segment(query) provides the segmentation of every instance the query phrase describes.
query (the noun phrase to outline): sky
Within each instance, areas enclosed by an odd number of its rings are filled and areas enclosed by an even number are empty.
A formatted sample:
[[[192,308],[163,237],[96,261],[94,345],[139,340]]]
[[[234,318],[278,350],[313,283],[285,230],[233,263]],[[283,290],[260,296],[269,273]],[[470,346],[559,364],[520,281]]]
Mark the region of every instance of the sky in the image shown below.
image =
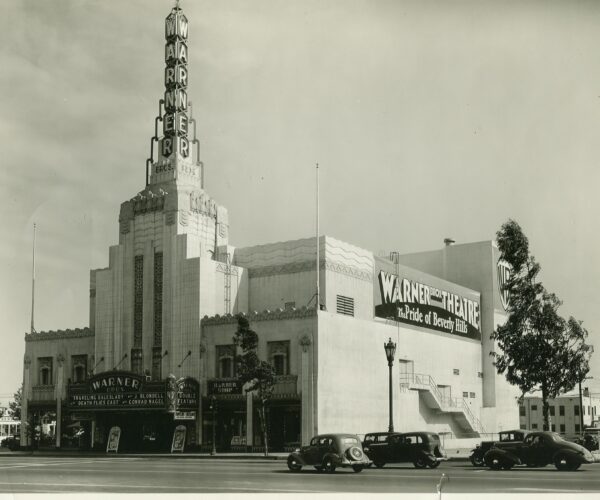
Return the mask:
[[[494,239],[503,221],[514,218],[529,238],[531,252],[541,264],[543,283],[563,300],[561,314],[582,320],[598,350],[587,386],[600,394],[600,326],[598,245],[600,126],[600,2],[328,0],[181,0],[181,5],[189,20],[189,94],[197,121],[207,192],[230,211],[230,244],[240,247],[313,236],[315,229],[315,162],[320,166],[320,232],[378,253],[438,250],[447,236],[463,243]],[[30,330],[33,222],[36,226],[35,329],[41,331],[82,327],[89,325],[89,270],[108,266],[108,247],[117,243],[119,206],[144,188],[145,164],[163,87],[164,55],[164,21],[174,2],[167,0],[0,0],[0,176],[0,303],[3,355],[0,365],[0,403],[16,391],[21,382],[25,332]]]

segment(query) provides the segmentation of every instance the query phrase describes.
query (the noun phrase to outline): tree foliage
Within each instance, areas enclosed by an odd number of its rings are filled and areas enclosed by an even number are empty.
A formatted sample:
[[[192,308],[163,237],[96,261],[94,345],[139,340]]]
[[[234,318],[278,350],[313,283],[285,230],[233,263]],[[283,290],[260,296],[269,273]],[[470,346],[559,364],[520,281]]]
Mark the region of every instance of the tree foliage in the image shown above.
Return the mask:
[[[21,385],[13,397],[13,401],[9,402],[9,406],[8,413],[14,420],[21,420],[21,416],[22,394],[23,386]]]
[[[259,410],[260,422],[265,448],[265,455],[268,455],[268,443],[266,413],[266,406],[273,393],[275,378],[275,371],[271,364],[265,361],[260,360],[257,353],[258,343],[258,336],[256,332],[250,329],[249,321],[244,317],[240,315],[238,318],[238,327],[234,335],[233,340],[234,344],[241,349],[241,354],[236,354],[237,375],[238,379],[244,385],[246,392],[250,392],[255,391],[260,403]]]
[[[538,278],[541,267],[529,251],[529,242],[518,223],[509,219],[496,234],[501,257],[510,267],[510,275],[503,287],[509,293],[508,316],[506,323],[498,326],[491,336],[496,342],[500,352],[492,352],[498,373],[504,374],[508,382],[519,387],[523,394],[538,390],[542,392],[544,424],[548,428],[548,400],[572,389],[585,377],[589,370],[589,360],[593,349],[586,342],[588,334],[581,322],[572,317],[566,320],[560,316],[558,310],[562,303],[555,294],[548,292]]]

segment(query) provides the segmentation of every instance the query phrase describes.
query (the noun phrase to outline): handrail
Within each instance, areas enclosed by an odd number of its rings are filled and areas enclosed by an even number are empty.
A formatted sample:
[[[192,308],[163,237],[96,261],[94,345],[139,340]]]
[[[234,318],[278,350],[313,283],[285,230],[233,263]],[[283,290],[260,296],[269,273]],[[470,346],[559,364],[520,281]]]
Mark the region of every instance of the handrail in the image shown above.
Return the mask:
[[[432,376],[427,374],[409,373],[400,374],[400,380],[401,384],[413,384],[423,386],[427,386],[429,390],[434,396],[441,408],[442,407],[460,409],[464,414],[470,425],[480,433],[485,432],[480,421],[472,412],[463,398],[455,398],[443,395]]]

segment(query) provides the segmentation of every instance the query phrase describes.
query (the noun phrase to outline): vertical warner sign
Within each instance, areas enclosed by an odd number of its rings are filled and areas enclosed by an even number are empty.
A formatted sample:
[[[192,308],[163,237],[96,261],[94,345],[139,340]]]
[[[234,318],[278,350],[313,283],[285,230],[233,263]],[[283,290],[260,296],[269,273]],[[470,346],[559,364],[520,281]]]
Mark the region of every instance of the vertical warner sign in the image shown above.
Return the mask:
[[[188,57],[187,39],[188,31],[188,21],[180,8],[175,6],[165,20],[165,35],[166,39],[165,52],[165,90],[164,101],[165,113],[163,117],[163,129],[164,137],[162,141],[161,152],[163,157],[167,158],[178,152],[182,157],[187,158],[189,154],[189,142],[187,136],[188,131],[187,98],[188,71],[187,67]]]

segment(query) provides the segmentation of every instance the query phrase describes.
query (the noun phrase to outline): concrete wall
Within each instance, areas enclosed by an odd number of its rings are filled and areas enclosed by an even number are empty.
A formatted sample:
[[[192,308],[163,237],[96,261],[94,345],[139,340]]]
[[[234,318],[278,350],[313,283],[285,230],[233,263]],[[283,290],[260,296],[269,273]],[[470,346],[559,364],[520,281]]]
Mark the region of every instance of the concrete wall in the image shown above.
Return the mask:
[[[29,381],[32,387],[39,385],[39,367],[38,358],[49,357],[53,359],[52,380],[53,386],[57,381],[59,364],[57,359],[60,354],[64,357],[64,374],[62,387],[66,388],[68,378],[71,378],[73,369],[71,357],[77,355],[88,355],[87,368],[90,372],[94,365],[94,336],[88,329],[72,330],[53,332],[42,332],[27,336],[25,347],[25,356],[31,360]]]
[[[493,358],[488,354],[498,348],[489,337],[498,325],[505,323],[506,315],[499,298],[499,288],[497,274],[498,250],[494,242],[489,241],[473,243],[450,245],[438,250],[400,256],[400,262],[478,291],[481,295],[481,326],[482,330],[481,357],[481,364],[483,376],[483,407],[481,415],[484,428],[490,432],[518,427],[518,410],[515,402],[520,394],[518,389],[508,383],[503,375],[499,375],[493,365]]]
[[[318,432],[351,432],[361,434],[368,432],[387,430],[388,426],[388,367],[383,346],[390,337],[397,345],[393,374],[394,424],[397,430],[432,430],[440,432],[458,432],[449,415],[436,413],[423,405],[416,391],[401,391],[399,382],[400,366],[399,360],[410,360],[414,362],[414,372],[431,375],[437,384],[448,386],[452,397],[461,397],[463,391],[475,392],[475,397],[467,401],[473,412],[478,417],[481,403],[481,380],[476,373],[481,369],[480,346],[479,342],[441,333],[435,333],[419,328],[398,327],[395,323],[360,320],[329,312],[320,312],[319,317],[318,356]],[[454,375],[455,368],[460,370],[460,375]]]

